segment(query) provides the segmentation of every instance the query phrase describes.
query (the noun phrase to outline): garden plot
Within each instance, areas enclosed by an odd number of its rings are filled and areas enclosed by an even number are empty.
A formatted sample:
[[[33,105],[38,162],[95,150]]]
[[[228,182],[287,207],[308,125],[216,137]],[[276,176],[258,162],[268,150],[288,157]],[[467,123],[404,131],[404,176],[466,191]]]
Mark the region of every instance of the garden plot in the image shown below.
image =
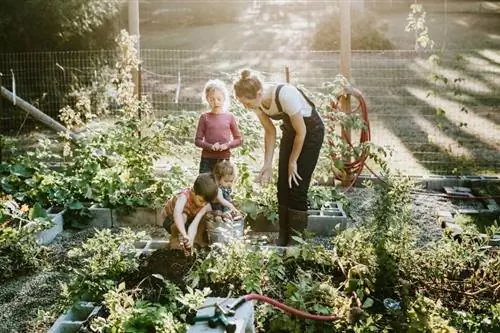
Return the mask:
[[[67,273],[64,269],[58,270],[63,264],[70,265],[71,259],[65,258],[65,254],[71,248],[80,246],[83,241],[93,235],[91,229],[75,233],[63,232],[49,248],[53,250],[52,262],[55,270],[19,278],[8,282],[3,289],[2,303],[3,317],[0,326],[0,331],[13,331],[46,332],[51,323],[46,322],[45,326],[32,326],[39,318],[36,311],[47,309],[49,305],[58,299],[60,292],[57,281],[66,279]],[[133,286],[141,282],[144,278],[153,274],[159,274],[176,285],[183,286],[187,283],[185,278],[191,271],[201,267],[201,261],[207,254],[201,254],[190,257],[186,257],[182,251],[174,251],[157,247],[161,248],[142,257],[138,272],[122,277],[126,284]],[[458,211],[463,203],[434,195],[445,193],[440,191],[431,191],[427,193],[416,193],[412,195],[412,224],[417,230],[419,242],[428,246],[439,240],[443,233],[437,222],[435,214],[437,210],[447,209],[451,211]],[[345,207],[349,220],[349,226],[362,226],[377,200],[372,189],[355,187],[346,193],[348,203]],[[226,296],[230,292],[235,292],[233,288],[239,288],[241,282],[234,272],[228,272],[227,279],[210,284],[213,295]],[[152,226],[141,226],[138,230],[142,228],[148,228],[148,232],[156,239],[167,239],[168,235],[160,228]],[[135,248],[146,249],[153,242],[143,241],[135,244]],[[146,285],[153,286],[161,286],[161,280],[149,279]],[[329,245],[329,239],[323,238],[318,241]],[[246,267],[242,261],[241,270]],[[150,289],[153,294],[156,289]]]

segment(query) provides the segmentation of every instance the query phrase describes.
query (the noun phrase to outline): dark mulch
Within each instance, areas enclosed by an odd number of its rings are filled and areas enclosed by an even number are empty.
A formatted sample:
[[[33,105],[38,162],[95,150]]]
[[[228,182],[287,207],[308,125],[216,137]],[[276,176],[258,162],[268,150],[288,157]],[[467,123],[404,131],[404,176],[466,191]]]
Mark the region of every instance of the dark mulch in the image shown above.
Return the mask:
[[[184,278],[195,263],[196,259],[196,255],[186,256],[182,250],[164,248],[166,249],[159,249],[149,255],[143,257],[138,271],[125,276],[123,280],[128,288],[132,288],[145,279],[154,274],[159,274],[168,280],[180,287],[185,286]]]

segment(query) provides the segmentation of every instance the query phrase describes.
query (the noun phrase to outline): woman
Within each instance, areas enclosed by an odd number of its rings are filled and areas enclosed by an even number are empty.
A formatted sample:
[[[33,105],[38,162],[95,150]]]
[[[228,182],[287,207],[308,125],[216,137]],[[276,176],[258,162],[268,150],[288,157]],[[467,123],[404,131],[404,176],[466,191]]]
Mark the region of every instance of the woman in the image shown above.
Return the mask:
[[[291,237],[293,231],[302,233],[307,226],[307,197],[312,174],[317,163],[325,132],[323,121],[311,101],[302,91],[295,87],[287,84],[264,84],[260,78],[249,70],[243,70],[239,79],[234,85],[235,96],[245,107],[254,111],[264,128],[265,153],[264,164],[259,174],[258,180],[262,183],[270,181],[272,174],[272,163],[276,138],[276,129],[271,119],[282,120],[282,137],[280,142],[278,176],[279,234],[277,245],[283,246],[295,244]]]

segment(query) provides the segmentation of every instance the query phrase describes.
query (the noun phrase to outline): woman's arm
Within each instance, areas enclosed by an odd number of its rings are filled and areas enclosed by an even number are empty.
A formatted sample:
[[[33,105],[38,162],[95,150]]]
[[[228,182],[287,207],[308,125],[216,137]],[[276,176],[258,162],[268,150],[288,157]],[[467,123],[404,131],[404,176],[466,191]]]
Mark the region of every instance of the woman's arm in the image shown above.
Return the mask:
[[[274,125],[268,116],[264,114],[261,110],[255,109],[254,111],[263,127],[264,127],[264,149],[265,151],[264,164],[261,171],[259,175],[260,180],[265,183],[271,180],[272,174],[272,165],[275,147],[276,141],[276,129]]]
[[[194,241],[198,229],[199,223],[203,217],[207,212],[211,211],[211,207],[210,203],[208,204],[207,204],[198,212],[188,228],[188,233],[187,231],[188,236],[191,241]]]
[[[301,179],[297,169],[297,161],[301,153],[307,130],[305,124],[303,117],[299,112],[289,117],[292,125],[295,131],[295,136],[292,148],[288,163],[288,177],[289,187],[292,188],[292,179],[297,186]]]

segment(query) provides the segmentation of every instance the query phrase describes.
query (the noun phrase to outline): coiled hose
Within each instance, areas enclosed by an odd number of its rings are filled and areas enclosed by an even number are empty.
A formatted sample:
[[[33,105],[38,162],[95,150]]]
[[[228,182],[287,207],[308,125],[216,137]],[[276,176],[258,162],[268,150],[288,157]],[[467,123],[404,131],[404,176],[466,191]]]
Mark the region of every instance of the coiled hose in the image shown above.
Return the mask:
[[[343,170],[339,172],[334,173],[335,179],[340,180],[345,185],[347,190],[353,186],[365,166],[365,162],[369,154],[369,149],[363,149],[357,158],[351,161],[344,162]],[[363,121],[365,125],[363,129],[361,129],[359,140],[360,146],[371,140],[371,133],[367,106],[364,98],[361,92],[357,89],[351,86],[349,90],[349,95],[357,100],[359,103],[355,109],[350,111],[350,113],[354,113],[359,112],[361,120]],[[355,149],[351,141],[350,134],[346,129],[342,129],[341,137],[351,148],[354,152]],[[341,112],[338,108],[338,106],[333,100],[331,104],[332,109]],[[339,158],[336,156],[330,156],[333,158]],[[328,143],[333,144],[333,140]]]

